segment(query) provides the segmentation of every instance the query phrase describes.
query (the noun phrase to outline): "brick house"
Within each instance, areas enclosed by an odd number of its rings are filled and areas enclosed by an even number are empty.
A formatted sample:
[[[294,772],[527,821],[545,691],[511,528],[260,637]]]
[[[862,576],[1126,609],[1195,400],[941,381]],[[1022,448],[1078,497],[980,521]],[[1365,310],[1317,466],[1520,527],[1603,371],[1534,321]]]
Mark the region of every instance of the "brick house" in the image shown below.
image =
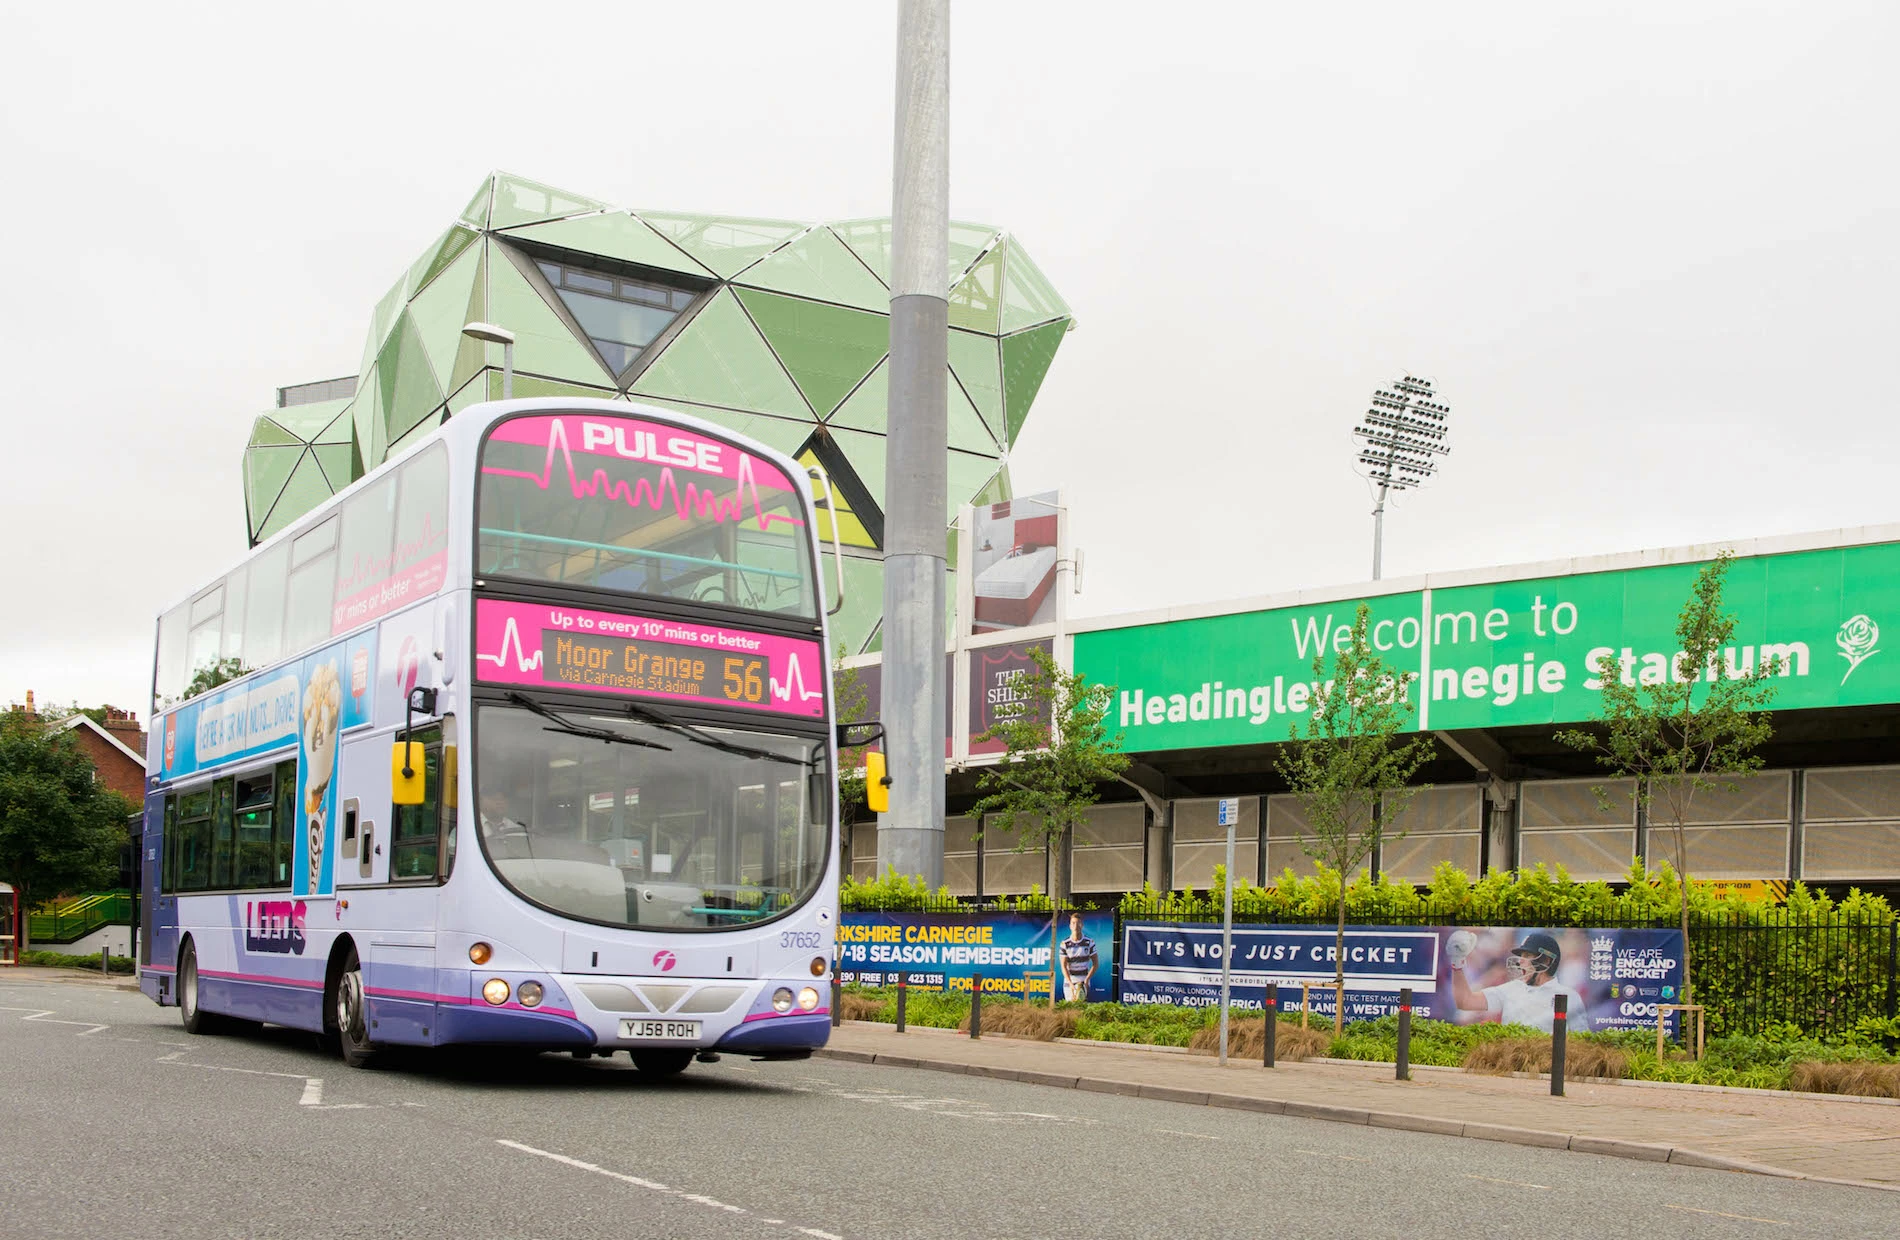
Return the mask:
[[[83,713],[60,720],[42,720],[49,729],[73,732],[79,745],[91,760],[97,782],[142,806],[144,798],[146,733],[139,723],[136,712],[124,711],[108,706],[104,725],[99,724]],[[35,719],[40,719],[33,691],[28,690],[24,705],[12,705],[11,710]]]
[[[54,725],[57,729],[74,731],[80,746],[92,760],[97,781],[128,799],[135,805],[142,805],[144,798],[146,732],[140,727],[136,713],[107,707],[104,726],[84,714],[75,715]]]

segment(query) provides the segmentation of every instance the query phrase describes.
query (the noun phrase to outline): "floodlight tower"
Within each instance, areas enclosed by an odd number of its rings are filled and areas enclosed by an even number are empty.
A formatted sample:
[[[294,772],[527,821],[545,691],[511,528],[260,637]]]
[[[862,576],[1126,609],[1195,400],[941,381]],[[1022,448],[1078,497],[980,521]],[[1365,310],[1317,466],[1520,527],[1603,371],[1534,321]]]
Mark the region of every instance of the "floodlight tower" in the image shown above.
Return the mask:
[[[1383,518],[1389,491],[1417,488],[1436,472],[1435,458],[1450,452],[1445,442],[1449,407],[1435,402],[1432,381],[1408,375],[1387,388],[1376,391],[1361,424],[1352,433],[1360,441],[1356,465],[1378,490],[1374,511],[1373,581],[1381,579]]]

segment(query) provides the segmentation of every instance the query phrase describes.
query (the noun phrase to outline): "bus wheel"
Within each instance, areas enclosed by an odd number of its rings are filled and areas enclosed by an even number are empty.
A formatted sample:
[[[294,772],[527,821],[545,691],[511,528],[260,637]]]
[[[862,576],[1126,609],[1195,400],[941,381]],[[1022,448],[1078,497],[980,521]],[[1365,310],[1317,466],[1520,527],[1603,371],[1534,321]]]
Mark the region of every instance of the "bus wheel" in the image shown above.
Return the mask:
[[[338,1045],[342,1059],[351,1068],[366,1068],[372,1066],[378,1054],[368,1039],[362,973],[357,955],[352,948],[335,983],[332,1006]]]
[[[670,1077],[683,1072],[692,1062],[694,1052],[690,1050],[652,1050],[629,1053],[635,1067],[641,1074],[656,1077]]]
[[[223,1032],[226,1027],[217,1015],[203,1011],[200,1005],[200,979],[194,944],[188,938],[181,952],[177,973],[177,995],[183,1026],[188,1033],[195,1035],[208,1035]]]

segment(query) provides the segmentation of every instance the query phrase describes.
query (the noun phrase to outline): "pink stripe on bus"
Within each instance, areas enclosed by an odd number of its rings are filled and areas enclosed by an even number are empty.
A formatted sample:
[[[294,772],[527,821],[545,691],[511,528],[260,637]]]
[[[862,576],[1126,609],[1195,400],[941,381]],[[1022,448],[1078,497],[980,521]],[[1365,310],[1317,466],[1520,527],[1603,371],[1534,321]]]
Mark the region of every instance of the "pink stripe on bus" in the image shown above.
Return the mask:
[[[200,969],[200,976],[258,984],[277,985],[319,990],[324,989],[325,982],[257,975]]]

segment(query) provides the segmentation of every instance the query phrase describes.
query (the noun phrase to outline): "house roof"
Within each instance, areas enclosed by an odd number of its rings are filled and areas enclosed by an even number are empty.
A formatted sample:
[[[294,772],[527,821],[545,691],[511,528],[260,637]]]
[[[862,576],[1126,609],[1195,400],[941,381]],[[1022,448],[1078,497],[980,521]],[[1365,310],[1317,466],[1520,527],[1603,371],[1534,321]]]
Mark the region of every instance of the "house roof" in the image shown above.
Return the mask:
[[[55,725],[58,729],[65,730],[83,727],[90,730],[118,750],[142,769],[145,764],[145,756],[133,750],[88,716],[82,713],[73,716]]]

